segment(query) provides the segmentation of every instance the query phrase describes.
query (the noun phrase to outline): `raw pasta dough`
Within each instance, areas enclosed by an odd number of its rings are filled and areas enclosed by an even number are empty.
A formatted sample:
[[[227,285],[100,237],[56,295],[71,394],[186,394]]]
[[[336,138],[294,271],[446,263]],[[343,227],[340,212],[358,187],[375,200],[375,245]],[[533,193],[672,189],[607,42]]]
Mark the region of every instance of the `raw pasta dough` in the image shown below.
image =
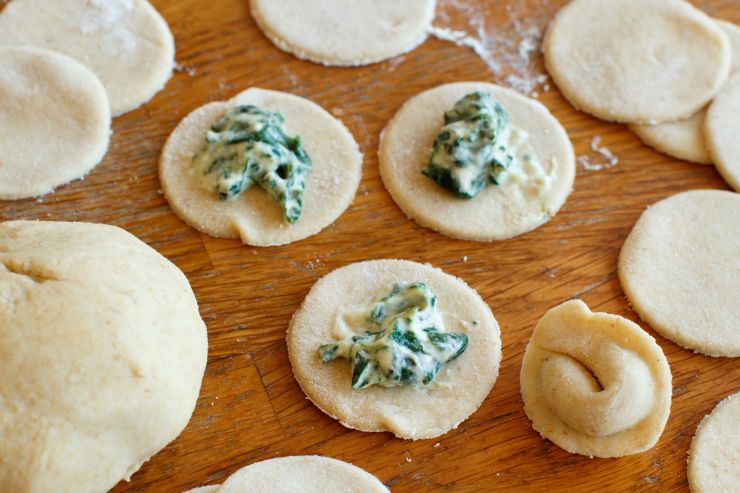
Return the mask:
[[[740,357],[740,274],[740,194],[716,190],[696,190],[675,195],[656,203],[645,211],[626,240],[621,251],[618,269],[619,279],[627,297],[640,317],[662,335],[680,345],[709,356]]]
[[[0,492],[99,493],[111,489],[120,479],[127,479],[147,460],[180,434],[192,415],[206,364],[207,348],[206,327],[200,317],[196,300],[186,278],[177,267],[132,235],[116,227],[101,224],[24,221],[0,223],[0,463]]]
[[[501,354],[501,344],[499,327],[489,308],[475,291],[460,280],[430,266],[402,260],[378,260],[352,264],[330,273],[315,284],[292,319],[287,337],[290,360],[296,379],[310,400],[326,413],[350,428],[371,432],[389,431],[402,438],[421,439],[439,436],[456,427],[478,409],[497,379]],[[469,337],[468,348],[460,357],[446,364],[427,388],[403,387],[386,388],[375,386],[358,390],[352,390],[350,364],[345,358],[322,364],[318,352],[319,345],[333,341],[333,324],[341,308],[367,303],[390,288],[396,282],[423,282],[436,294],[439,310],[449,316],[448,331],[467,332]],[[480,324],[468,327],[460,322],[477,320]]]
[[[279,245],[297,241],[317,233],[337,219],[351,203],[359,184],[363,157],[352,135],[342,123],[316,104],[302,98],[281,92],[252,88],[225,102],[210,103],[194,111],[183,120],[168,139],[161,157],[159,173],[165,195],[174,211],[191,226],[214,237],[239,238],[246,244],[261,246]],[[233,200],[221,201],[216,193],[201,186],[199,175],[192,164],[194,155],[200,151],[205,141],[206,131],[231,107],[250,104],[284,115],[286,134],[300,136],[302,145],[311,158],[313,166],[307,180],[301,216],[295,224],[286,224],[280,207],[258,186],[251,187]]]
[[[704,133],[705,122],[707,111],[703,109],[689,119],[676,122],[654,125],[633,125],[629,127],[643,142],[659,151],[676,158],[701,164],[709,165],[713,163],[708,151]],[[731,66],[730,73],[733,74],[740,70],[740,28],[733,23],[717,20],[717,23],[727,35],[730,41],[733,56]]]
[[[0,154],[0,199],[9,200],[39,196],[52,192],[54,188],[84,176],[101,161],[108,147],[111,121],[106,94],[100,82],[92,72],[73,59],[59,53],[35,48],[3,47],[0,51]]]
[[[271,459],[255,463],[241,469],[233,474],[220,486],[208,486],[186,492],[187,493],[330,493],[334,492],[353,493],[389,493],[388,489],[374,476],[360,468],[348,463],[334,459],[320,456],[294,456]]]
[[[698,427],[689,452],[688,467],[688,478],[692,493],[735,493],[740,483],[740,425],[740,391],[728,397],[718,404],[711,414],[705,417]]]
[[[661,435],[669,415],[671,399],[671,372],[663,352],[654,339],[636,324],[619,316],[603,313],[592,313],[581,300],[572,300],[550,310],[538,323],[525,352],[520,379],[525,411],[535,430],[568,452],[599,457],[615,457],[638,453],[653,447]]]
[[[381,135],[379,154],[381,175],[386,188],[406,215],[421,225],[455,238],[479,241],[504,240],[535,229],[548,221],[563,205],[571,191],[575,177],[575,161],[573,149],[565,130],[542,104],[510,90],[488,83],[466,82],[443,85],[424,92],[412,98],[398,111]],[[434,141],[444,124],[443,114],[464,96],[475,91],[487,92],[509,113],[512,124],[528,132],[528,139],[544,168],[549,185],[544,188],[536,178],[524,184],[518,182],[499,186],[489,186],[473,199],[466,200],[458,198],[421,173],[429,160]]]
[[[561,9],[548,28],[543,47],[548,71],[566,98],[577,108],[604,120],[638,124],[664,123],[689,118],[705,106],[717,93],[727,78],[730,66],[731,52],[727,37],[711,18],[684,0],[574,0]]]
[[[300,58],[327,65],[354,66],[378,62],[411,51],[425,40],[434,17],[435,0],[279,0],[250,0],[252,16],[269,39],[278,47]]]
[[[707,114],[705,125],[705,133],[709,150],[718,171],[729,185],[740,193],[740,73],[736,73],[726,85],[711,105]]]
[[[174,65],[174,40],[166,22],[152,6],[145,0],[12,0],[0,14],[0,44],[34,46],[59,51],[76,59],[91,69],[100,79],[107,92],[112,114],[116,116],[136,108],[149,100],[164,87],[171,76]]]

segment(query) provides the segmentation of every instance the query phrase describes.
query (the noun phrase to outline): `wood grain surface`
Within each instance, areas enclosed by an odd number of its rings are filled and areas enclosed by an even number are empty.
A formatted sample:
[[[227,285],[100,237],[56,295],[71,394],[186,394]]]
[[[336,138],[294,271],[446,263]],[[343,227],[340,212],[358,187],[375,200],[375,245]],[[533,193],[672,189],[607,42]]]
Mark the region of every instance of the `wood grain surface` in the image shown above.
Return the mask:
[[[209,361],[195,413],[181,436],[149,461],[126,483],[119,484],[113,492],[177,492],[200,485],[221,482],[231,473],[253,462],[285,455],[320,454],[351,462],[376,475],[395,492],[458,491],[687,491],[686,454],[697,424],[722,398],[740,389],[740,370],[737,359],[714,359],[691,353],[656,334],[631,311],[616,278],[617,257],[624,239],[647,205],[677,192],[701,188],[729,189],[714,169],[673,160],[646,147],[623,126],[604,123],[574,110],[553,86],[539,98],[566,127],[578,154],[598,158],[589,148],[595,134],[619,157],[619,165],[599,172],[579,170],[574,192],[560,213],[543,228],[509,241],[487,244],[452,240],[422,228],[406,218],[385,191],[378,173],[377,150],[379,133],[402,103],[418,92],[450,81],[480,80],[504,83],[510,70],[494,74],[471,50],[432,38],[411,54],[364,68],[327,68],[301,61],[274,48],[250,18],[247,0],[152,0],[172,28],[177,41],[177,60],[181,67],[163,91],[141,109],[115,119],[111,147],[103,162],[87,177],[41,199],[0,203],[1,220],[31,219],[103,222],[126,228],[177,264],[190,279],[209,331]],[[310,404],[293,378],[283,337],[291,317],[316,279],[347,263],[376,258],[401,258],[430,263],[466,280],[488,302],[502,328],[503,356],[500,378],[480,409],[458,428],[437,439],[414,442],[397,439],[388,433],[369,434],[346,429]],[[345,121],[365,153],[362,183],[350,209],[319,235],[285,247],[255,248],[197,233],[171,211],[161,192],[156,168],[164,140],[186,114],[209,101],[225,99],[251,86],[282,90],[312,99]],[[658,446],[642,454],[616,459],[592,459],[567,453],[535,433],[523,411],[519,390],[519,371],[524,350],[535,323],[549,308],[577,296],[595,310],[619,314],[638,322],[659,341],[672,367],[674,387],[672,413]],[[542,30],[565,0],[442,0],[436,25],[461,25],[466,5],[481,13],[480,20],[502,40],[500,56],[516,50],[522,26]],[[695,2],[712,15],[740,23],[740,1],[706,0]],[[534,52],[529,69],[544,73],[540,55]]]

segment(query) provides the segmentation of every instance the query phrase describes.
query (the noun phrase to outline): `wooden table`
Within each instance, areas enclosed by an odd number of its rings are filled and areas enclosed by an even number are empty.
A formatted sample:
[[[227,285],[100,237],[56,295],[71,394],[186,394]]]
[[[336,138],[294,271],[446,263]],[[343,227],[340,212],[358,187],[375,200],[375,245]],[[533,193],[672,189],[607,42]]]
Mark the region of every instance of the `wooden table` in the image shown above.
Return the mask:
[[[728,189],[714,169],[673,160],[646,147],[623,126],[604,123],[574,110],[554,87],[539,96],[567,128],[578,154],[596,157],[589,149],[594,134],[620,158],[618,166],[598,172],[579,171],[573,194],[559,214],[543,228],[512,240],[491,244],[456,241],[417,226],[401,213],[381,184],[376,153],[379,133],[402,103],[419,92],[445,82],[470,80],[505,81],[507,70],[496,76],[469,50],[433,38],[408,55],[380,64],[354,69],[326,68],[298,60],[274,48],[250,18],[247,0],[153,0],[177,38],[177,61],[183,66],[160,94],[144,107],[115,120],[111,148],[103,162],[85,180],[71,184],[42,199],[0,203],[0,220],[31,219],[103,222],[126,228],[176,263],[190,279],[209,330],[209,361],[193,420],[178,439],[144,465],[129,483],[120,483],[113,492],[177,492],[200,485],[220,482],[236,470],[255,461],[286,455],[321,454],[351,462],[380,477],[394,492],[455,491],[687,491],[686,454],[697,423],[725,396],[740,389],[738,360],[706,358],[681,348],[641,324],[662,346],[673,370],[674,396],[669,424],[656,447],[646,453],[617,459],[593,459],[569,454],[537,435],[523,411],[519,390],[519,373],[523,352],[535,323],[550,307],[577,296],[596,310],[619,314],[639,322],[622,293],[615,272],[620,245],[645,207],[676,192],[700,188]],[[310,404],[293,378],[283,338],[290,318],[314,282],[332,270],[355,261],[390,257],[428,262],[466,280],[489,303],[502,328],[503,356],[500,378],[480,409],[457,429],[437,439],[414,442],[397,439],[390,434],[351,432]],[[362,183],[352,206],[337,222],[315,237],[282,248],[253,248],[199,234],[173,214],[161,192],[156,168],[164,140],[186,114],[207,102],[227,98],[251,86],[287,91],[312,99],[344,120],[365,152]],[[484,12],[487,27],[502,39],[519,40],[514,18],[541,30],[565,0],[442,0],[437,25],[465,25],[461,10],[467,3]],[[738,0],[703,0],[695,2],[715,16],[740,22]],[[530,69],[543,73],[541,57],[535,52]],[[502,55],[518,47],[501,45]]]

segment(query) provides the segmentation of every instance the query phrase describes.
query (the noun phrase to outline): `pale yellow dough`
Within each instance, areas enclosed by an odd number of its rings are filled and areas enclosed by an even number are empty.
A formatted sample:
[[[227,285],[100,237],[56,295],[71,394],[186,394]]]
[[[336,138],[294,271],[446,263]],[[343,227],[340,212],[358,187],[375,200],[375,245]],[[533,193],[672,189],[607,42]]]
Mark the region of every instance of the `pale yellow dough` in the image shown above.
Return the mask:
[[[98,493],[109,490],[122,479],[127,479],[147,460],[180,434],[192,415],[206,364],[207,348],[206,326],[200,318],[197,303],[186,277],[177,267],[132,235],[116,227],[99,224],[24,221],[0,223],[0,491],[18,493]]]
[[[164,87],[171,76],[174,65],[174,39],[166,22],[156,10],[145,0],[12,0],[0,14],[0,45],[19,45],[46,48],[67,54],[90,68],[100,79],[108,94],[111,111],[114,116],[134,109],[149,100]]]
[[[654,339],[636,324],[622,317],[605,313],[592,313],[581,300],[571,300],[548,311],[538,323],[526,349],[520,376],[521,391],[525,412],[541,435],[567,451],[593,457],[617,457],[638,453],[652,448],[661,436],[670,412],[671,394],[671,372],[663,352]]]
[[[633,125],[629,127],[643,142],[659,151],[676,158],[701,164],[709,165],[713,164],[704,135],[704,131],[707,109],[705,108],[688,119],[676,122],[654,125]],[[732,53],[732,57],[730,73],[733,74],[740,70],[740,28],[734,24],[726,21],[716,20],[717,24],[725,33],[730,41]]]
[[[411,51],[425,40],[434,17],[436,0],[250,0],[252,16],[268,38],[279,48],[300,58],[331,66],[357,66],[378,62]]]
[[[402,260],[377,260],[357,263],[336,270],[316,283],[291,321],[287,336],[289,355],[295,377],[309,399],[323,411],[350,428],[371,432],[389,431],[401,438],[424,439],[439,436],[456,427],[477,410],[492,388],[497,378],[501,356],[501,343],[499,327],[489,308],[476,292],[461,280],[430,266]],[[322,364],[318,352],[319,345],[334,341],[333,326],[340,309],[365,304],[382,294],[386,294],[395,282],[425,282],[437,297],[437,306],[446,317],[448,331],[468,333],[469,347],[460,357],[446,364],[431,384],[425,388],[407,387],[386,388],[377,386],[355,390],[351,386],[350,362],[344,358]],[[476,320],[478,325],[463,323]]]
[[[394,116],[381,135],[379,153],[381,175],[385,186],[404,213],[419,224],[454,238],[478,241],[503,240],[528,232],[542,225],[558,212],[571,192],[575,177],[575,159],[572,145],[565,131],[556,118],[540,103],[507,89],[492,84],[477,82],[464,82],[443,85],[424,92],[412,98]],[[530,144],[540,160],[551,183],[547,190],[534,184],[523,186],[489,186],[472,200],[459,199],[420,172],[428,163],[435,139],[444,125],[443,115],[462,97],[474,91],[488,92],[509,113],[512,124],[528,132]]]
[[[710,415],[706,416],[699,425],[689,451],[688,468],[688,478],[692,493],[736,493],[740,487],[740,391],[721,401]]]
[[[232,474],[221,486],[209,486],[190,490],[186,493],[349,493],[389,493],[388,489],[374,476],[360,468],[349,463],[331,458],[315,456],[293,456],[270,459],[249,465]]]
[[[736,73],[715,99],[708,111],[705,123],[705,134],[709,151],[717,169],[724,179],[735,191],[740,192],[740,73]]]
[[[353,136],[341,122],[313,102],[286,93],[254,88],[245,91],[229,101],[210,103],[194,111],[181,122],[169,138],[163,150],[160,162],[159,173],[164,193],[174,211],[186,222],[200,231],[215,237],[240,238],[246,245],[265,246],[287,244],[316,234],[336,220],[349,206],[355,195],[361,176],[363,157]],[[284,115],[286,134],[300,136],[301,142],[312,161],[312,169],[307,179],[301,216],[295,224],[289,224],[284,221],[280,205],[272,200],[259,186],[252,186],[233,200],[221,201],[216,193],[203,187],[198,173],[193,164],[193,158],[204,145],[206,131],[233,106],[251,104]]]
[[[717,94],[729,73],[731,54],[730,44],[727,37],[711,18],[684,0],[574,0],[559,11],[546,32],[543,50],[548,71],[563,94],[575,107],[604,120],[635,124],[651,124],[671,122],[689,118],[703,108]]]
[[[33,48],[0,47],[0,199],[9,200],[40,196],[51,192],[57,187],[84,176],[100,162],[108,148],[111,120],[106,94],[100,82],[92,72],[73,59],[55,52]]]
[[[640,317],[662,335],[680,345],[709,356],[740,357],[740,266],[740,195],[731,192],[715,190],[695,190],[674,195],[651,206],[641,216],[623,246],[619,257],[618,275],[625,294]]]

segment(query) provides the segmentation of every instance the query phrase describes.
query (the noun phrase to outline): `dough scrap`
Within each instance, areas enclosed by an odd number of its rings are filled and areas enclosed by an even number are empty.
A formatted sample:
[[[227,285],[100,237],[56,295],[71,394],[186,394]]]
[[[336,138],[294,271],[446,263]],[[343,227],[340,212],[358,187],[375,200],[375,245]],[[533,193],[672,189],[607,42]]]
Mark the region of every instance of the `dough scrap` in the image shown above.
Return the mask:
[[[253,17],[266,36],[280,49],[303,59],[329,66],[355,66],[371,64],[409,52],[421,44],[426,38],[434,18],[435,0],[279,0],[250,0]]]
[[[478,409],[492,388],[497,378],[501,356],[500,329],[489,308],[476,292],[461,280],[430,266],[403,260],[376,260],[351,264],[328,274],[313,286],[300,308],[293,316],[287,335],[289,355],[295,378],[310,400],[324,412],[350,428],[368,432],[389,431],[399,437],[416,440],[437,437],[456,427]],[[425,282],[436,295],[439,310],[449,316],[448,331],[468,333],[469,346],[461,356],[445,365],[432,383],[426,388],[404,387],[386,388],[375,386],[360,390],[351,389],[350,363],[344,359],[322,364],[318,354],[319,346],[333,339],[333,325],[339,310],[344,307],[366,303],[385,291],[396,282]],[[461,321],[480,321],[477,326],[463,326]]]
[[[564,129],[542,104],[510,90],[492,84],[476,82],[465,82],[442,85],[424,92],[410,99],[394,116],[381,135],[379,153],[381,175],[385,186],[404,213],[419,224],[451,237],[465,240],[484,241],[502,240],[528,232],[542,225],[558,212],[571,192],[575,176],[575,158],[572,145]],[[421,170],[427,165],[434,141],[443,125],[442,115],[464,96],[475,91],[489,92],[510,115],[511,123],[529,132],[529,140],[549,175],[554,178],[548,191],[538,190],[536,197],[524,192],[518,187],[488,186],[477,198],[470,200],[459,199],[422,174]]]
[[[187,279],[179,269],[147,245],[119,228],[100,224],[20,221],[0,223],[0,344],[0,492],[97,493],[111,489],[120,479],[128,479],[142,464],[180,434],[193,413],[206,363],[207,351],[206,327],[199,315],[197,303]]]
[[[704,135],[704,130],[707,108],[705,108],[688,119],[676,122],[654,125],[631,125],[630,128],[644,143],[669,156],[699,164],[709,165],[713,164]],[[740,70],[740,27],[727,21],[716,20],[715,21],[727,35],[731,45],[732,59],[730,73],[733,74]]]
[[[699,425],[690,447],[688,463],[688,476],[690,488],[693,493],[736,493],[740,480],[740,415],[740,391],[729,396],[717,405],[711,414],[706,416]]]
[[[165,20],[146,0],[26,0],[12,0],[0,14],[0,45],[19,45],[45,48],[65,53],[90,68],[100,79],[107,92],[111,111],[114,116],[133,110],[149,100],[163,88],[172,75],[175,49],[173,37]]]
[[[254,463],[239,470],[233,474],[220,486],[208,486],[186,492],[186,493],[326,493],[332,492],[361,493],[389,493],[388,489],[374,476],[362,469],[349,463],[331,458],[313,455],[314,456],[293,456],[276,458]]]
[[[0,134],[0,200],[11,200],[40,196],[51,192],[57,187],[84,176],[102,160],[108,148],[111,120],[106,94],[99,80],[90,70],[67,56],[47,50],[17,47],[0,47]]]
[[[678,121],[691,117],[712,100],[727,79],[732,54],[727,37],[711,18],[684,0],[574,0],[559,11],[546,32],[543,48],[548,71],[563,94],[576,108],[604,120],[635,124],[652,124]]]
[[[663,336],[680,345],[706,355],[732,357],[740,356],[740,258],[740,195],[731,192],[715,190],[695,190],[674,195],[651,206],[643,213],[622,247],[619,260],[618,275],[625,294],[640,317]]]
[[[710,154],[718,171],[729,185],[735,190],[740,192],[740,73],[736,73],[715,99],[708,111],[705,123],[705,134]]]
[[[669,415],[671,399],[671,372],[663,352],[654,339],[636,324],[622,317],[605,313],[592,313],[581,300],[571,300],[549,310],[538,323],[526,349],[520,376],[521,391],[525,412],[540,434],[568,452],[599,457],[617,457],[638,453],[652,448],[662,433]]]
[[[268,246],[287,244],[316,234],[336,220],[349,206],[354,197],[361,178],[363,157],[353,136],[343,124],[315,103],[290,94],[251,87],[227,102],[210,103],[192,112],[177,127],[167,141],[162,153],[159,170],[163,191],[173,210],[185,221],[196,229],[214,237],[239,238],[247,245]],[[260,187],[252,186],[232,201],[221,201],[215,193],[204,188],[192,164],[193,157],[203,146],[206,131],[232,106],[250,104],[281,113],[285,118],[286,134],[300,136],[302,144],[311,158],[313,166],[307,180],[301,217],[295,224],[286,224],[280,207]]]

